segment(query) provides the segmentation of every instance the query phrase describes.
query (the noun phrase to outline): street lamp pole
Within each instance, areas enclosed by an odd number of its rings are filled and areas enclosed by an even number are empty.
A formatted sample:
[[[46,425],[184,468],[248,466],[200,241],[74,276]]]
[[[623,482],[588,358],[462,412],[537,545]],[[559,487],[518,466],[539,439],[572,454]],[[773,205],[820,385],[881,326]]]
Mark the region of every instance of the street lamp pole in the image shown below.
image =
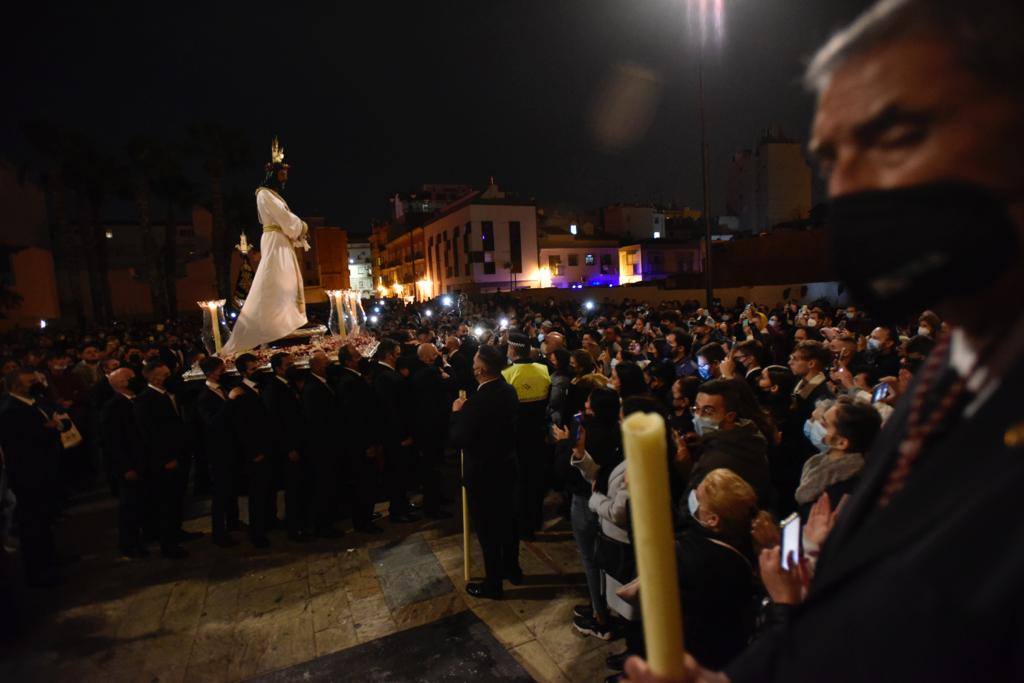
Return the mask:
[[[705,249],[704,269],[706,296],[706,307],[710,309],[713,298],[712,269],[712,236],[709,209],[709,151],[706,136],[705,112],[703,80],[703,47],[701,45],[698,60],[699,109],[700,115],[703,209]]]

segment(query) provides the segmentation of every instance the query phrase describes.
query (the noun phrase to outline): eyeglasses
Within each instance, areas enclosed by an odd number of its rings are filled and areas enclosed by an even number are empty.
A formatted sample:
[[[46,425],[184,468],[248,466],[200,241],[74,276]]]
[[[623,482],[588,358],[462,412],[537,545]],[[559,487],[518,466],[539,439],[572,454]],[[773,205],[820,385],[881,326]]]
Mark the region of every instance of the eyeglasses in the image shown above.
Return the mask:
[[[691,412],[695,415],[706,416],[710,416],[714,415],[716,411],[713,406],[703,406],[703,407],[694,405],[690,408]]]

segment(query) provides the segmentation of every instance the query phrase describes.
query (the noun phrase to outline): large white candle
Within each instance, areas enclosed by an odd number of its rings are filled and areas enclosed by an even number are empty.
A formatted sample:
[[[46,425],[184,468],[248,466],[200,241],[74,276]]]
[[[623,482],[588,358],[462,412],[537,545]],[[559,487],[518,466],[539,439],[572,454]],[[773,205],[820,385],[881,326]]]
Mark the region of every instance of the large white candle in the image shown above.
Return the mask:
[[[632,524],[632,541],[636,557],[640,587],[640,597],[647,656],[652,672],[672,680],[682,679],[684,674],[683,625],[679,594],[668,476],[666,431],[664,419],[655,413],[635,413],[624,420],[622,427]]]

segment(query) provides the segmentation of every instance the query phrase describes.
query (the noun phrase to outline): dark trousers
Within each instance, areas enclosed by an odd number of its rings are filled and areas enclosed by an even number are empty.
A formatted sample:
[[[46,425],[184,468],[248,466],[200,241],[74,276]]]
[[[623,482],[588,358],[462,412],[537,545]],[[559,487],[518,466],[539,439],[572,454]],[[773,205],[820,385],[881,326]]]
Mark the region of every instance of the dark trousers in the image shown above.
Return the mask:
[[[349,462],[351,475],[352,522],[355,527],[370,525],[372,521],[373,508],[376,502],[378,489],[378,476],[377,459],[368,456],[364,453],[351,453]]]
[[[433,443],[428,441],[420,445],[419,474],[423,489],[423,507],[425,512],[430,514],[439,512],[441,507],[441,474],[440,470],[443,459],[444,447],[443,440]]]
[[[270,505],[270,492],[272,488],[272,469],[270,460],[266,456],[262,462],[247,462],[249,517],[249,536],[254,539],[265,538],[269,527]]]
[[[186,483],[179,463],[179,468],[171,471],[161,468],[160,472],[155,475],[153,485],[154,501],[159,528],[161,548],[165,550],[178,546],[181,529],[183,496]]]
[[[285,501],[288,530],[290,534],[311,530],[313,526],[313,501],[310,488],[310,467],[304,453],[298,462],[287,461],[285,465]]]
[[[325,529],[332,526],[337,518],[337,511],[338,493],[337,482],[338,478],[337,457],[335,453],[330,451],[314,453],[312,460],[313,486],[313,513],[315,529]]]
[[[384,454],[384,483],[389,502],[389,514],[394,515],[403,515],[408,513],[410,509],[407,495],[410,472],[410,456],[411,448],[395,444],[385,445]]]
[[[211,472],[210,476],[212,489],[211,512],[212,531],[214,536],[224,536],[233,526],[237,526],[239,519],[236,466],[233,455],[228,454],[214,453],[211,460]]]
[[[17,502],[14,512],[14,518],[17,524],[20,543],[20,548],[26,581],[31,582],[56,572],[56,562],[53,535],[53,514],[55,490],[51,492],[20,488],[12,486]]]
[[[505,576],[519,572],[519,541],[517,533],[514,512],[514,491],[510,484],[513,480],[511,476],[504,482],[493,483],[489,485],[471,484],[468,488],[469,506],[473,527],[476,532],[484,558],[486,576],[484,583],[487,588],[500,591],[502,587],[502,581]]]
[[[516,497],[516,509],[517,527],[520,537],[528,538],[543,527],[543,503],[546,490],[546,476],[548,469],[548,447],[544,440],[543,424],[538,429],[536,425],[524,425],[523,429],[517,432],[516,447],[517,460]]]
[[[121,477],[118,484],[119,512],[119,547],[121,551],[127,553],[142,547],[142,502],[144,494],[144,484],[139,480],[129,481]]]

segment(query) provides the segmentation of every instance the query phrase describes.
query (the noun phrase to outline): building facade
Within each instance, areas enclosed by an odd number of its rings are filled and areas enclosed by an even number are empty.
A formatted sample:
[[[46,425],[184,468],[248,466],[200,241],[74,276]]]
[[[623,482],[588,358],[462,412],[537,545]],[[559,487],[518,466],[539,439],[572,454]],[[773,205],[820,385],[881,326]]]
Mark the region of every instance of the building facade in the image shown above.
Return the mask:
[[[551,286],[561,288],[584,286],[603,286],[619,284],[619,271],[618,240],[599,236],[549,232],[539,237],[539,265],[541,269],[546,267],[550,277]]]
[[[799,140],[787,137],[778,127],[763,130],[758,143],[753,150],[742,150],[735,153],[730,161],[726,183],[726,213],[737,218],[740,230],[754,232],[766,232],[780,224],[808,219],[812,201],[812,173]]]
[[[697,273],[703,270],[703,259],[702,242],[682,242],[664,239],[651,239],[629,244],[624,244],[618,249],[619,271],[619,283],[624,284],[663,279],[681,273]]]
[[[539,268],[535,204],[531,202],[521,202],[508,197],[492,182],[486,190],[471,195],[449,206],[446,211],[424,226],[424,237],[426,248],[426,270],[417,294],[424,298],[458,292],[490,292],[543,286],[547,280]]]
[[[369,241],[354,241],[348,243],[348,254],[349,288],[368,294],[375,289],[372,272],[372,254]]]

